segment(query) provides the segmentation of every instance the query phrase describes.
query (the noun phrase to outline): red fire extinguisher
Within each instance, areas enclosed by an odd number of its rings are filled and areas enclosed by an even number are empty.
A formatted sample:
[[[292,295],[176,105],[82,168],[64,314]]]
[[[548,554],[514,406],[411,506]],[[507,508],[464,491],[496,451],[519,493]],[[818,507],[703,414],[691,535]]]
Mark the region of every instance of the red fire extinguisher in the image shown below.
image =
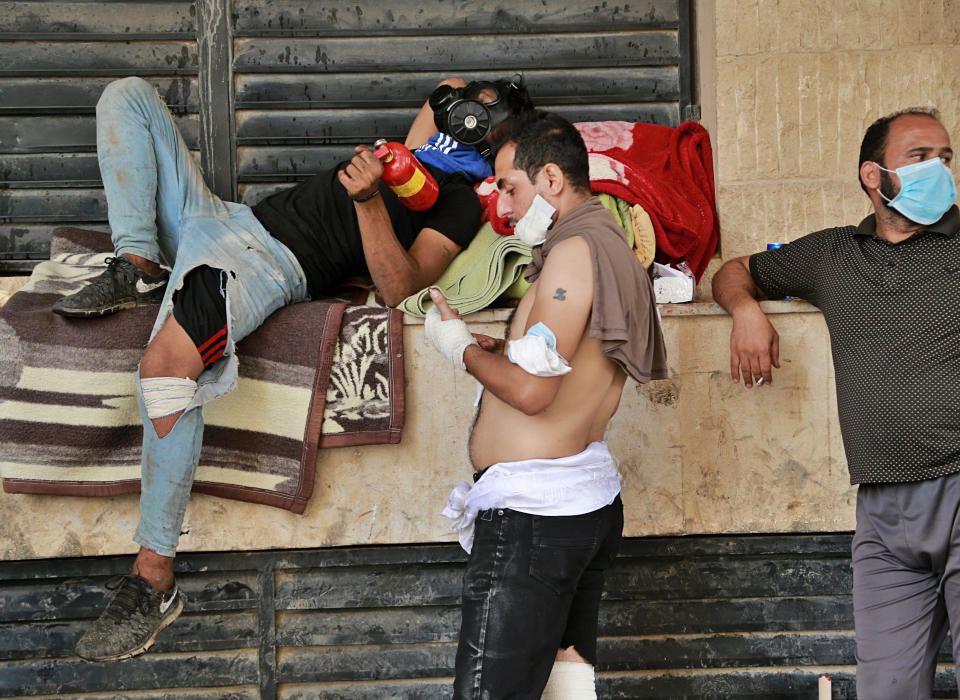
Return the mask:
[[[396,195],[401,203],[411,210],[422,211],[431,207],[437,200],[439,189],[436,180],[403,144],[379,139],[374,144],[374,155],[381,160],[384,166],[382,181],[387,184]]]

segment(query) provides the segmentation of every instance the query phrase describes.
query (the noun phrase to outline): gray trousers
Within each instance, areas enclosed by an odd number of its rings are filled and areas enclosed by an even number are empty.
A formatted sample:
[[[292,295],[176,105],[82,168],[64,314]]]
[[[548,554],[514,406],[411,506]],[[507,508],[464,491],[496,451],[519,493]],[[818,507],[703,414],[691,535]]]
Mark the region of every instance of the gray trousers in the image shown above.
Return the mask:
[[[952,635],[954,658],[960,658],[960,490],[960,473],[925,481],[902,484],[861,485],[858,491],[856,532],[852,543],[854,612],[856,629],[857,691],[859,700],[910,700],[931,698],[937,655],[949,627]]]

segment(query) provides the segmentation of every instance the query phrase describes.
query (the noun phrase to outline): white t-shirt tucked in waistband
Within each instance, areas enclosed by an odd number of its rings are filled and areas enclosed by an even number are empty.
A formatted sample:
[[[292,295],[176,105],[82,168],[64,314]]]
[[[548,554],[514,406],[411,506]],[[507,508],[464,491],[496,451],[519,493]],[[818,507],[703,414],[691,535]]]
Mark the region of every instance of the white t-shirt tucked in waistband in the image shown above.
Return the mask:
[[[463,481],[455,487],[449,496],[442,514],[451,520],[451,529],[457,530],[459,542],[468,554],[472,549],[475,520],[480,511],[495,508],[506,508],[534,515],[553,516],[569,516],[589,513],[611,504],[620,492],[622,481],[617,462],[603,442],[592,442],[582,453],[555,459],[537,459],[493,464],[485,470],[482,478],[473,485]]]

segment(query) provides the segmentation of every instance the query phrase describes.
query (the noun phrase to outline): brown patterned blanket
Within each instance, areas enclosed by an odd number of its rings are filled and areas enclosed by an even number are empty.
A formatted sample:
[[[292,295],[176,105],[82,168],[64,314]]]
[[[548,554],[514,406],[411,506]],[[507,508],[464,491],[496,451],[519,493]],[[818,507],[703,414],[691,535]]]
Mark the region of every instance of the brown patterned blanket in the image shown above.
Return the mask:
[[[237,390],[204,406],[204,443],[193,491],[277,506],[302,514],[313,489],[316,448],[399,442],[404,416],[402,314],[392,309],[349,305],[335,300],[300,303],[278,310],[255,332],[238,344],[240,375]],[[104,233],[61,227],[53,233],[50,262],[39,263],[27,284],[0,309],[0,474],[5,492],[96,496],[139,492],[141,428],[132,377],[156,316],[156,307],[140,307],[100,319],[73,320],[52,313],[49,306],[60,296],[73,291],[99,272],[111,242]]]

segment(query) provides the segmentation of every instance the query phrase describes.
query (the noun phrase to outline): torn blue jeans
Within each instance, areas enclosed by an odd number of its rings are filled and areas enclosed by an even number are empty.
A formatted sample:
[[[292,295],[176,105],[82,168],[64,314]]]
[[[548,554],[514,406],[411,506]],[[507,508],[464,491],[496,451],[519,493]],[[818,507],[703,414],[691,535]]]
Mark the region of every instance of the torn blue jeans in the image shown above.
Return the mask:
[[[170,280],[151,337],[151,341],[173,311],[172,294],[182,286],[184,276],[200,264],[227,271],[226,299],[228,339],[223,357],[199,375],[197,392],[168,435],[159,438],[143,405],[138,370],[135,382],[144,434],[142,457],[140,520],[134,541],[164,556],[174,556],[199,457],[203,431],[202,404],[236,388],[238,370],[234,344],[257,328],[277,308],[309,298],[303,269],[288,248],[268,234],[247,205],[225,202],[210,192],[167,107],[152,86],[138,78],[127,78],[108,84],[97,105],[97,149],[115,252],[133,254],[171,266]]]

